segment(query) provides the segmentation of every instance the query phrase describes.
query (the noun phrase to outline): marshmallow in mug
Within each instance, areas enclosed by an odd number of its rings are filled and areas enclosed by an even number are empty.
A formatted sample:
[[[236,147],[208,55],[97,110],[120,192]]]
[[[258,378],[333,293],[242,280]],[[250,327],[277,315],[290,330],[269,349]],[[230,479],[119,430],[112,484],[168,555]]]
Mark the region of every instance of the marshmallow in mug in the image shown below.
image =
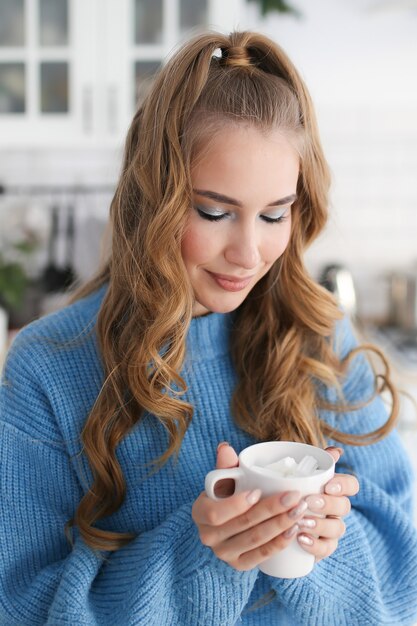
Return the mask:
[[[318,469],[318,461],[313,457],[306,454],[298,464],[293,457],[288,456],[278,461],[269,464],[263,467],[263,469],[268,469],[274,471],[282,477],[297,477],[301,476],[306,477],[315,474],[321,473],[323,470]]]

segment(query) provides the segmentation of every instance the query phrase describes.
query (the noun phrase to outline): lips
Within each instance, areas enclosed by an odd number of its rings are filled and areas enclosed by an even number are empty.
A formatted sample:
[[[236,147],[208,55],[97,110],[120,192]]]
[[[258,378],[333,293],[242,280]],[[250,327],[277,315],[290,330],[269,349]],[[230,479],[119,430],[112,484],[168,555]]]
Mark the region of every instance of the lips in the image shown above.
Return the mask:
[[[211,273],[213,272],[207,272],[217,284],[223,289],[229,291],[239,291],[245,289],[250,282],[254,276],[242,277],[230,276],[226,275]]]

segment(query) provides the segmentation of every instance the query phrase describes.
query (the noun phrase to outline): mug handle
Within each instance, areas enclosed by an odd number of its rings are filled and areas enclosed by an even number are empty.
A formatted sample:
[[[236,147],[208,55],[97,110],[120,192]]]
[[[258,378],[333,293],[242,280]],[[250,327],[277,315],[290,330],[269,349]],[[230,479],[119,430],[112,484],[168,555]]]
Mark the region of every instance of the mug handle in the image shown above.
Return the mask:
[[[236,493],[238,487],[239,479],[243,478],[244,472],[238,467],[234,468],[213,470],[208,473],[205,478],[205,488],[207,496],[212,499],[218,501],[225,499],[214,494],[216,484],[221,480],[226,479],[233,479],[235,482],[235,489],[234,493]]]

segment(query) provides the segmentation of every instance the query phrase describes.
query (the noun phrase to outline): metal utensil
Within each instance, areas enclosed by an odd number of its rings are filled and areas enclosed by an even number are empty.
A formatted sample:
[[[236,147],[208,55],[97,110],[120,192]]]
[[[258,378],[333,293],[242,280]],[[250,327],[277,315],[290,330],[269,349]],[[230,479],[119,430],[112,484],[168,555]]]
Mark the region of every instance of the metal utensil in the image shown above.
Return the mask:
[[[417,330],[417,273],[407,272],[394,272],[389,277],[390,311],[390,324],[394,325],[406,330]]]
[[[357,301],[356,290],[351,272],[345,267],[339,264],[331,264],[324,267],[319,280],[320,284],[334,294],[340,306],[346,313],[352,317],[355,317],[357,312]]]
[[[66,239],[65,241],[66,245],[66,253],[65,266],[63,270],[63,283],[65,287],[69,287],[74,282],[76,275],[73,264],[74,262],[75,229],[74,207],[72,204],[67,207]]]
[[[59,235],[59,207],[55,205],[51,211],[51,225],[50,234],[48,242],[48,263],[44,270],[42,277],[42,283],[44,290],[48,293],[62,291],[69,287],[75,278],[75,273],[72,266],[73,260],[74,235],[75,233],[73,209],[72,206],[68,213],[66,229],[66,263],[65,267],[60,267],[57,262],[57,246]]]

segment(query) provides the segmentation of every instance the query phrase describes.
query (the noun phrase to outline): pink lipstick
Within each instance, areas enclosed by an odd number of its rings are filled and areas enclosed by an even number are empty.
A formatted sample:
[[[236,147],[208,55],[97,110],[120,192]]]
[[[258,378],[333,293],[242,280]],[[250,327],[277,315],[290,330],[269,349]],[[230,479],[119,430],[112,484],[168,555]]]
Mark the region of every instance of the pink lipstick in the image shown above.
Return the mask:
[[[228,291],[235,292],[245,289],[250,282],[252,280],[253,276],[242,278],[217,274],[208,271],[209,274],[220,287]]]

